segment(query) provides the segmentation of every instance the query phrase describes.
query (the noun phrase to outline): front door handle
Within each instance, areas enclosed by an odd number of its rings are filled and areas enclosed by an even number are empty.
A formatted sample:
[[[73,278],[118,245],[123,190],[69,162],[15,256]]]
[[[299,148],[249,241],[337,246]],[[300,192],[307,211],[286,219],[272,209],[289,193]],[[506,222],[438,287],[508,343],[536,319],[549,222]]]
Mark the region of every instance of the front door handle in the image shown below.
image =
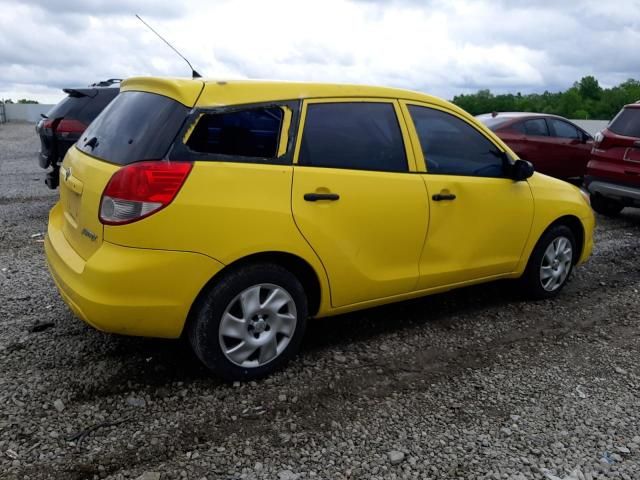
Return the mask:
[[[305,193],[304,196],[304,200],[312,202],[324,200],[333,201],[339,200],[339,195],[334,193]]]
[[[435,201],[452,200],[455,200],[457,195],[453,194],[444,194],[440,193],[439,194],[435,194],[431,197]]]

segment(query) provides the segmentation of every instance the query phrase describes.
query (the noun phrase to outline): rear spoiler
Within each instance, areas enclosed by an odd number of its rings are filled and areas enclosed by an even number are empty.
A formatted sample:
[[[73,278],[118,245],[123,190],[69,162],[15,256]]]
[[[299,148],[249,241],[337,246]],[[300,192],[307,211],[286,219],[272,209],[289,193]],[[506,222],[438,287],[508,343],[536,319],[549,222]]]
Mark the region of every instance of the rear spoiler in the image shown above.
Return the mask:
[[[80,89],[66,88],[62,91],[73,97],[81,98],[82,97],[88,97],[92,98],[96,96],[98,92],[94,89]]]

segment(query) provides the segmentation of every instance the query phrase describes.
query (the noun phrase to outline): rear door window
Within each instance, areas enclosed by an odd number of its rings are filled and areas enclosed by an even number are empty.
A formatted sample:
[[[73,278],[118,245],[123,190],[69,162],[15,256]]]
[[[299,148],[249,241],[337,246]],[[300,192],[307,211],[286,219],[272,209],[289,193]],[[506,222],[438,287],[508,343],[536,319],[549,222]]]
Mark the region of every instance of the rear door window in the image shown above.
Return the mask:
[[[636,137],[640,137],[640,108],[623,108],[610,123],[608,129],[614,133],[623,136]]]
[[[357,102],[343,102],[341,103],[312,103],[307,106],[306,116],[298,163],[301,165],[362,170],[406,172],[408,168],[404,143],[393,103]]]
[[[190,111],[187,107],[172,99],[161,95],[145,92],[127,91],[119,94],[91,124],[77,143],[77,147],[83,152],[108,162],[123,165],[144,160],[158,160],[164,157]]]
[[[579,131],[574,127],[568,123],[554,118],[549,119],[551,124],[555,137],[573,139],[577,139],[581,138]]]
[[[549,136],[549,131],[547,123],[542,117],[538,119],[525,120],[524,125],[524,130],[526,135],[535,136]]]
[[[284,111],[279,107],[264,107],[230,112],[212,113],[203,114],[194,129],[187,142],[187,146],[194,152],[241,157],[275,158],[277,155],[284,115]]]

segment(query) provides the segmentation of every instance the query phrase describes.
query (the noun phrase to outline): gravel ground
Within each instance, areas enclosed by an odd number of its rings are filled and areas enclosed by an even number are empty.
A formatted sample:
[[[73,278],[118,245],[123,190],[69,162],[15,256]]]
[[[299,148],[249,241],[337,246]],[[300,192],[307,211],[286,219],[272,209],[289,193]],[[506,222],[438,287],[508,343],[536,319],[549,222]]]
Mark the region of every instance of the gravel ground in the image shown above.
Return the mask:
[[[47,213],[57,196],[43,185],[43,172],[35,162],[38,143],[32,125],[0,124],[0,476],[5,479],[213,479],[389,479],[412,478],[499,479],[640,479],[640,294],[640,211],[628,209],[616,220],[598,217],[595,252],[590,262],[575,272],[571,282],[556,301],[521,302],[506,283],[495,283],[311,323],[300,357],[285,370],[263,381],[229,385],[209,376],[182,342],[120,337],[99,333],[75,319],[57,294],[45,266],[41,237],[32,237],[46,230]]]

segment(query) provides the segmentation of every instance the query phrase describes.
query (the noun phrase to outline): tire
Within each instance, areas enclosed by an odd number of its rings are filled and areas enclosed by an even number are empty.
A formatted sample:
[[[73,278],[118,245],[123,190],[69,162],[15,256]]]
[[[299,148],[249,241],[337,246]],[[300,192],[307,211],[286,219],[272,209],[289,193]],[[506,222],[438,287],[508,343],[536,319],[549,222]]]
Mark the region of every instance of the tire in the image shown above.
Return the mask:
[[[617,216],[622,210],[624,206],[621,202],[611,199],[605,197],[601,195],[595,194],[591,194],[590,199],[592,209],[596,212],[602,214],[606,216],[613,217]]]
[[[307,299],[302,285],[295,275],[278,265],[262,263],[245,265],[229,272],[212,285],[199,297],[187,327],[187,337],[196,356],[213,372],[228,381],[244,381],[265,377],[283,366],[297,353],[305,331],[308,313]]]
[[[548,299],[557,296],[569,279],[573,267],[578,257],[575,235],[567,225],[559,224],[551,227],[545,231],[537,243],[530,257],[524,273],[520,280],[522,290],[526,297],[533,299]]]

